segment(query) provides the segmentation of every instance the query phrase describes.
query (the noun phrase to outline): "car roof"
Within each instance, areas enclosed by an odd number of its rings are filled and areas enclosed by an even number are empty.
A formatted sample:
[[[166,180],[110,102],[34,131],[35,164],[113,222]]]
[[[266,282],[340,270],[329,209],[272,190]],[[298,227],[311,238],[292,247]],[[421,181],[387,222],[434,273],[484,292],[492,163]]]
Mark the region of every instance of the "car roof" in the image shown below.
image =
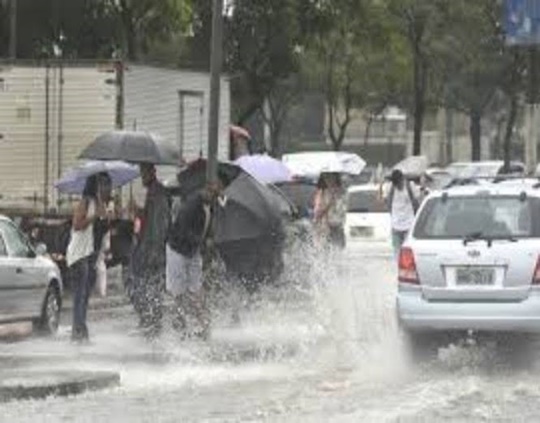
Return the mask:
[[[475,162],[471,161],[462,161],[460,162],[454,162],[449,164],[448,167],[457,166],[472,166],[470,165],[479,166],[487,166],[502,165],[505,163],[502,161],[479,161]]]
[[[445,195],[452,196],[474,196],[480,194],[487,194],[495,196],[516,196],[525,193],[528,195],[536,197],[540,197],[540,189],[535,188],[535,186],[525,182],[520,184],[516,182],[515,184],[488,183],[477,185],[456,186],[442,190],[433,192],[430,196],[437,198]]]

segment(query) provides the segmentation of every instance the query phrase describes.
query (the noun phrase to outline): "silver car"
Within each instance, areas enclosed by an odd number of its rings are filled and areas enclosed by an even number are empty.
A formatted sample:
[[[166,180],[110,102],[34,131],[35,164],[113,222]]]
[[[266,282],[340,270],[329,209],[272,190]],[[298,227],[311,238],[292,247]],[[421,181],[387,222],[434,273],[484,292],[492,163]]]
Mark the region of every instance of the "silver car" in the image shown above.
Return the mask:
[[[447,331],[462,331],[536,333],[540,331],[540,190],[527,183],[494,184],[457,187],[430,195],[420,209],[413,228],[400,253],[398,271],[397,315],[400,326],[413,344],[428,334]]]
[[[59,269],[53,261],[44,255],[39,255],[32,247],[29,242],[12,221],[0,215],[0,324],[11,323],[22,321],[32,321],[37,328],[47,333],[55,333],[58,327],[60,316],[62,293],[62,281]]]

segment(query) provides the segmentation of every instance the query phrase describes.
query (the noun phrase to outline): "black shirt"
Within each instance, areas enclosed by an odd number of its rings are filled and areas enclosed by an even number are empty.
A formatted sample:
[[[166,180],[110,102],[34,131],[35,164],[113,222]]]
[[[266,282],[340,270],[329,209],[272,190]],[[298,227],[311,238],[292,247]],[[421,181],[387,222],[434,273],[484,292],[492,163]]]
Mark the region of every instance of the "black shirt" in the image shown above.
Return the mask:
[[[200,250],[203,240],[206,218],[203,199],[201,194],[197,193],[189,196],[181,205],[175,217],[173,215],[173,221],[168,234],[168,244],[173,250],[182,255],[188,257],[192,257]]]

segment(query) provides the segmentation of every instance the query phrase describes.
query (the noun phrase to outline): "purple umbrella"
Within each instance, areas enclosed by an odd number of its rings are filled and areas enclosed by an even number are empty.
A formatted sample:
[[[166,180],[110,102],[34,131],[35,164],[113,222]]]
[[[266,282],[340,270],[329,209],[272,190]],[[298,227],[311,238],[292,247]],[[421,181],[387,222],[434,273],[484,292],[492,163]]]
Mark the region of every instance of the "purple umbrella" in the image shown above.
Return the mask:
[[[60,180],[56,182],[55,186],[60,192],[68,194],[82,194],[87,180],[90,176],[104,172],[110,175],[112,184],[112,188],[117,188],[126,184],[139,177],[140,173],[138,167],[121,161],[89,161],[67,170]]]
[[[282,162],[267,155],[262,155],[248,155],[238,158],[235,162],[238,166],[261,182],[266,184],[271,183],[285,182],[292,179],[292,174],[288,167]]]

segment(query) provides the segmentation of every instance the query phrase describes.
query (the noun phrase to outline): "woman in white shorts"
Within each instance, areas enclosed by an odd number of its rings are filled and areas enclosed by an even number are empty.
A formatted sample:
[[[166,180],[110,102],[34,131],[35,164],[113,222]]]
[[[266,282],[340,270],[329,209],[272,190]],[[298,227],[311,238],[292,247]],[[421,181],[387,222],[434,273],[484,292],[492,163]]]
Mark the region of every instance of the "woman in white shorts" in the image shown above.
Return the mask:
[[[210,321],[208,310],[206,309],[203,286],[203,262],[201,250],[210,224],[210,206],[207,197],[201,193],[195,193],[173,207],[173,218],[169,233],[166,251],[166,290],[175,297],[177,305],[177,327],[182,330],[187,330],[187,320],[190,315],[196,319],[200,328],[192,333],[204,338],[208,337]]]

